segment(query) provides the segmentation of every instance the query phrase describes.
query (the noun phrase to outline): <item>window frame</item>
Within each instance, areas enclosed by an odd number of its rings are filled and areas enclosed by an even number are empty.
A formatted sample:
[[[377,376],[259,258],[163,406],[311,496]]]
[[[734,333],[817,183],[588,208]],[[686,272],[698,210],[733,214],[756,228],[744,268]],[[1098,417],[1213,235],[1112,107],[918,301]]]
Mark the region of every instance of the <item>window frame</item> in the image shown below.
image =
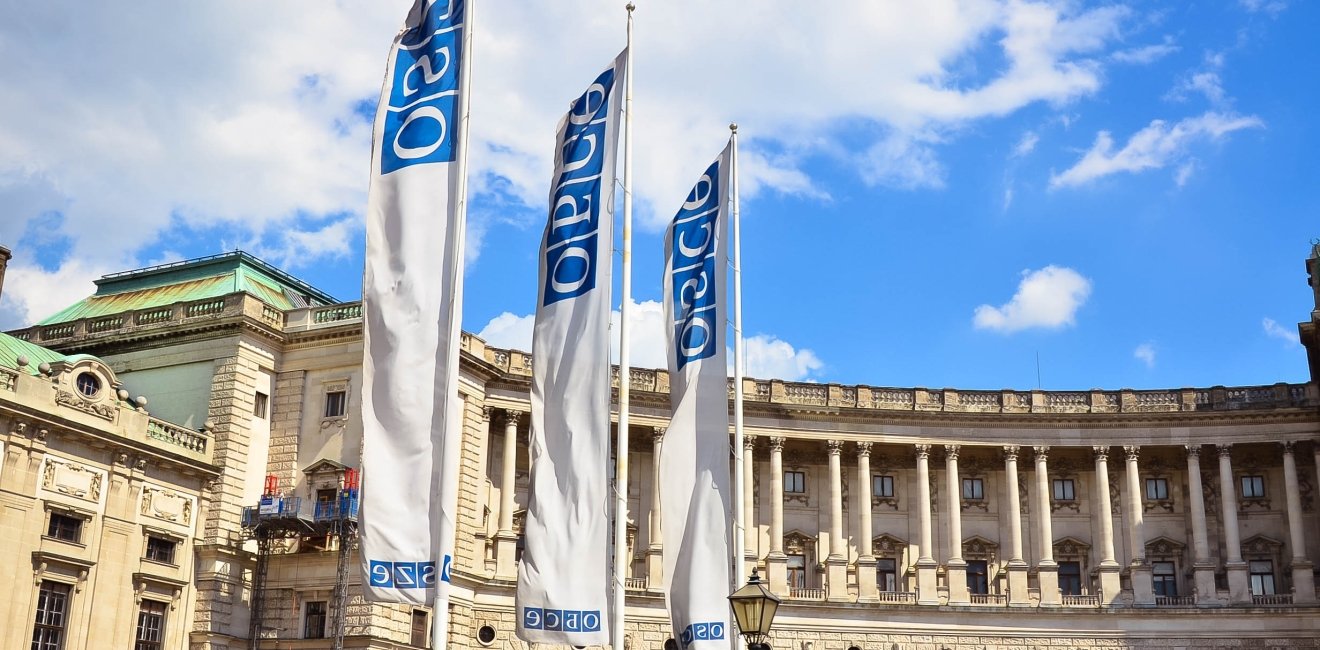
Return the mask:
[[[1249,588],[1252,595],[1257,596],[1277,594],[1276,576],[1274,570],[1274,563],[1272,559],[1257,559],[1248,561],[1249,581]],[[1268,572],[1258,570],[1258,565],[1268,565]]]
[[[783,474],[784,494],[803,495],[807,493],[806,486],[806,470],[784,470]],[[796,479],[796,485],[797,489],[792,489],[795,483],[790,480],[790,476]]]
[[[429,647],[430,626],[429,613],[425,610],[413,608],[411,613],[410,626],[410,645],[420,648],[425,648]],[[421,624],[419,628],[419,615]]]
[[[1145,480],[1145,498],[1149,501],[1165,501],[1170,499],[1169,480],[1164,477],[1147,477]]]
[[[882,498],[895,498],[895,481],[893,475],[881,474],[873,474],[872,481],[872,496]],[[882,489],[887,487],[887,491]]]
[[[304,602],[303,607],[302,625],[303,629],[303,639],[322,639],[326,638],[328,618],[328,600],[309,600]],[[314,621],[317,625],[314,631],[313,625]],[[319,611],[312,611],[314,608]]]
[[[337,388],[324,391],[322,419],[333,419],[345,417],[348,412],[348,392],[347,388]],[[336,405],[336,409],[331,408]]]
[[[788,554],[787,559],[786,566],[787,586],[792,589],[807,589],[807,563],[805,554]],[[795,558],[800,561],[801,567],[793,566]],[[796,574],[797,580],[793,579]]]
[[[46,531],[43,537],[76,545],[83,545],[82,540],[84,529],[88,522],[86,518],[74,513],[62,510],[50,509],[48,513]],[[67,537],[61,534],[62,527],[57,528],[57,521],[74,522],[73,531],[71,537]]]
[[[968,501],[975,501],[979,502],[985,500],[984,491],[984,479],[979,477],[962,477],[961,499]]]
[[[895,558],[877,558],[877,584],[880,592],[892,593],[898,591],[898,560]]]
[[[1080,561],[1072,560],[1058,561],[1058,581],[1061,595],[1082,595],[1082,570]]]
[[[989,560],[977,559],[966,561],[966,574],[968,593],[974,595],[985,595],[989,593]]]
[[[173,566],[179,566],[176,559],[179,540],[165,536],[148,532],[146,535],[146,541],[144,549],[143,559],[150,561]],[[163,559],[160,557],[153,557],[153,541],[156,546],[168,545],[168,557]]]
[[[43,579],[39,582],[31,641],[32,650],[60,650],[64,645],[65,637],[69,627],[70,606],[74,590],[69,583]],[[52,601],[58,605],[52,607]]]
[[[139,605],[137,623],[135,627],[134,650],[160,650],[164,647],[168,617],[168,603],[152,599],[142,599]],[[153,629],[149,624],[153,620],[157,623]],[[145,632],[148,637],[153,635],[157,638],[143,638]],[[153,611],[148,611],[149,607]]]
[[[1243,499],[1262,499],[1266,498],[1267,494],[1265,478],[1264,474],[1251,474],[1239,476],[1239,484],[1241,491],[1241,495]]]
[[[1151,564],[1152,570],[1153,589],[1156,596],[1165,597],[1178,597],[1177,566],[1173,560],[1152,560]],[[1167,571],[1160,570],[1167,566]]]
[[[1076,502],[1076,485],[1074,480],[1070,478],[1056,478],[1052,480],[1051,496],[1053,501],[1060,502]]]
[[[264,420],[269,418],[269,406],[270,398],[269,394],[262,391],[255,391],[253,405],[253,417]]]

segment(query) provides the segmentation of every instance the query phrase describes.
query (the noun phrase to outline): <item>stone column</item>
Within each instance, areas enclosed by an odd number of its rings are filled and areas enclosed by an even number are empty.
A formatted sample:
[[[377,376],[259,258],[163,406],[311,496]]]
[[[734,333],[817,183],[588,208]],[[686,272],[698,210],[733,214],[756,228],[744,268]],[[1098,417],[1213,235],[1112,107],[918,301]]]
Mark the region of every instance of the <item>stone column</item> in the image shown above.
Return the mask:
[[[859,489],[855,492],[854,509],[858,515],[858,536],[859,557],[856,563],[856,574],[859,602],[875,602],[878,598],[878,589],[876,567],[877,562],[873,555],[872,488],[872,480],[869,462],[871,443],[859,441],[856,445],[857,461],[856,477]]]
[[[1007,565],[1009,597],[1009,606],[1025,606],[1029,604],[1027,590],[1028,566],[1024,559],[1017,459],[1019,447],[1015,445],[1007,445],[1003,447],[1005,464],[1005,493],[1006,501],[1004,505],[1009,515],[1010,531],[1010,556]]]
[[[1294,453],[1295,442],[1289,441],[1283,443],[1283,460],[1288,520],[1290,536],[1292,575],[1294,598],[1294,604],[1311,604],[1316,602],[1315,586],[1312,562],[1305,556],[1304,525],[1299,495],[1298,479]]]
[[[1034,506],[1039,530],[1040,558],[1037,567],[1041,606],[1058,606],[1062,604],[1058,581],[1058,566],[1053,557],[1052,511],[1051,504],[1051,488],[1047,464],[1049,447],[1045,446],[1034,446],[1036,488],[1037,498]]]
[[[1199,458],[1201,450],[1200,445],[1187,445],[1188,500],[1192,516],[1194,587],[1197,605],[1217,604],[1217,597],[1214,576],[1216,566],[1210,557],[1207,523]]]
[[[1139,463],[1140,446],[1125,446],[1127,497],[1127,524],[1131,557],[1129,567],[1129,572],[1133,593],[1133,605],[1138,606],[1154,606],[1153,580],[1151,566],[1145,561],[1144,506],[1142,496]]]
[[[661,453],[666,427],[654,427],[652,435],[652,469],[651,498],[649,522],[649,542],[646,558],[647,586],[648,591],[663,591],[663,536],[659,483],[661,471]]]
[[[783,437],[772,437],[768,439],[771,453],[770,469],[771,475],[771,507],[770,550],[766,558],[767,572],[770,591],[783,597],[788,595],[787,576],[787,557],[783,551],[783,498],[783,474],[782,451],[785,440]]]
[[[1120,567],[1115,558],[1112,509],[1107,462],[1108,446],[1094,446],[1097,503],[1100,519],[1100,546],[1101,560],[1097,570],[1100,581],[1100,596],[1103,604],[1112,606],[1118,599],[1120,588]]]
[[[932,557],[932,543],[931,500],[928,463],[931,445],[919,444],[915,446],[917,469],[918,493],[918,501],[916,505],[918,509],[920,526],[919,557],[916,563],[918,595],[918,604],[929,605],[938,605],[937,584],[937,574],[938,564]]]
[[[958,467],[959,445],[945,445],[946,475],[946,497],[948,524],[949,556],[946,566],[946,581],[948,589],[948,604],[953,605],[969,605],[970,599],[966,578],[966,563],[962,557],[961,494],[961,485]]]
[[[1237,492],[1231,464],[1231,444],[1218,445],[1222,519],[1224,527],[1224,540],[1227,556],[1225,563],[1229,586],[1229,603],[1250,603],[1251,598],[1248,581],[1248,567],[1241,554],[1240,532],[1238,520],[1238,509]]]
[[[830,522],[829,537],[830,551],[826,560],[827,600],[834,602],[849,601],[847,582],[848,551],[844,537],[842,489],[841,452],[843,441],[829,440],[827,444],[830,491]]]
[[[499,521],[499,528],[496,534],[496,575],[506,579],[516,577],[517,568],[516,555],[517,536],[513,529],[513,518],[515,506],[515,495],[517,432],[519,420],[523,414],[519,411],[506,409],[501,469],[501,491]]]
[[[754,458],[755,436],[745,435],[743,460],[744,464],[743,481],[744,525],[744,570],[742,576],[738,576],[739,580],[744,580],[749,576],[756,565],[758,556],[757,549],[759,539],[755,515],[755,462]]]

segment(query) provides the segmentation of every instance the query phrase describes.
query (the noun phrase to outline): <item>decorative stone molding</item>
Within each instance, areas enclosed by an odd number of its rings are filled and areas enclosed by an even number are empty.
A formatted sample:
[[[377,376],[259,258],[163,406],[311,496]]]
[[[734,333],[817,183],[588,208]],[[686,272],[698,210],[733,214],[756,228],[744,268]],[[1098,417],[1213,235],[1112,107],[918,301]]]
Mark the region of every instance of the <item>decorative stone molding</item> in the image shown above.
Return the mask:
[[[1123,447],[1125,454],[1125,460],[1129,462],[1139,462],[1141,446],[1128,445]]]
[[[483,406],[481,410],[482,415],[481,416],[483,423],[487,423],[491,422],[494,409],[489,406]]]
[[[1005,461],[1017,461],[1020,448],[1018,445],[1005,445],[1003,447],[1004,457]]]
[[[193,497],[166,488],[149,485],[143,485],[140,510],[141,515],[185,527],[191,527],[193,522],[193,515],[195,507]]]
[[[99,470],[66,460],[49,456],[45,458],[42,476],[42,487],[47,490],[95,503],[99,503],[105,474]]]
[[[878,558],[889,558],[900,559],[902,554],[908,550],[908,543],[904,540],[898,538],[888,534],[882,534],[872,539],[872,554]]]
[[[1048,457],[1050,446],[1032,446],[1033,454],[1035,460],[1043,460],[1048,461]]]
[[[99,402],[89,400],[75,393],[67,391],[61,389],[57,391],[55,401],[59,405],[75,409],[114,422],[118,409],[112,402]]]
[[[868,442],[857,442],[855,445],[855,452],[858,457],[865,457],[869,458],[871,454],[872,443]]]
[[[519,425],[524,412],[513,409],[504,409],[504,421],[506,426],[512,423],[515,427]]]
[[[782,452],[785,441],[784,437],[772,436],[767,438],[768,444],[771,452]]]
[[[944,445],[945,454],[946,460],[950,460],[957,461],[959,456],[960,449],[960,445]]]
[[[826,447],[827,445],[827,451],[830,456],[839,456],[841,452],[843,444],[843,441],[839,440],[827,440]]]
[[[917,458],[929,458],[932,445],[926,444],[918,444],[913,446],[914,451]]]

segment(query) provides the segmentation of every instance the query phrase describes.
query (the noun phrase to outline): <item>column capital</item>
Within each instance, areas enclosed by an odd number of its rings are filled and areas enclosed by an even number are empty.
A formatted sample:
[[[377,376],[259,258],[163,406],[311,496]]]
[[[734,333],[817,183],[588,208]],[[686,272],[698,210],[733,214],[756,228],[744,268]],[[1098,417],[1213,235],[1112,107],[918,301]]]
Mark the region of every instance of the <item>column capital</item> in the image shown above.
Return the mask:
[[[1033,446],[1033,452],[1034,456],[1037,461],[1047,461],[1050,447],[1048,446]]]
[[[1141,446],[1129,445],[1123,447],[1125,454],[1125,459],[1129,462],[1137,462],[1139,459]]]
[[[1296,441],[1283,441],[1279,444],[1281,444],[1285,455],[1293,455],[1295,450]]]
[[[1232,444],[1217,444],[1216,447],[1218,455],[1222,458],[1231,458]]]
[[[868,442],[856,442],[856,455],[859,457],[869,457],[871,452],[872,443]]]
[[[914,448],[917,458],[921,459],[924,458],[928,458],[931,450],[932,445],[926,444],[915,444]]]
[[[489,406],[482,406],[482,421],[488,423],[491,421],[494,409],[493,407]]]
[[[652,438],[653,443],[657,444],[661,443],[667,431],[667,427],[653,427]]]
[[[1092,447],[1094,457],[1096,461],[1107,462],[1109,451],[1109,446],[1101,446],[1097,445]]]
[[[1017,460],[1020,447],[1017,445],[1004,445],[1003,450],[1004,456],[1006,461],[1015,461]]]
[[[744,450],[749,452],[754,450],[756,443],[757,437],[752,435],[744,435]]]
[[[957,461],[960,451],[960,445],[944,445],[944,448],[947,460]]]
[[[1201,452],[1201,445],[1185,445],[1185,449],[1187,454],[1189,458],[1195,458],[1199,460]]]
[[[844,442],[840,440],[827,440],[827,448],[829,456],[839,456]]]
[[[773,436],[767,439],[772,453],[778,453],[782,451],[785,441],[785,437]]]
[[[517,426],[524,413],[518,410],[505,408],[504,412],[506,425],[512,425]]]

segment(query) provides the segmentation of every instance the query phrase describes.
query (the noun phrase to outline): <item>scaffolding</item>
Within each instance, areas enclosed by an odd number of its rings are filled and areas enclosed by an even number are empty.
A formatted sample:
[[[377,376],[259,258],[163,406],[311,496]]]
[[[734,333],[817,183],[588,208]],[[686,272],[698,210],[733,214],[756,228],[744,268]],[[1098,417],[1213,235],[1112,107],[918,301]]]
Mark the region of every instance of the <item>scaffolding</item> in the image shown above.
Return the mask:
[[[251,616],[249,632],[250,650],[259,650],[266,617],[267,575],[276,540],[323,537],[333,545],[337,542],[336,575],[329,605],[329,636],[334,650],[342,650],[346,631],[351,554],[358,542],[358,493],[356,472],[349,470],[344,486],[337,491],[334,499],[318,500],[309,508],[300,497],[277,494],[272,481],[268,477],[266,493],[256,507],[244,507],[242,521],[245,537],[257,543],[256,560],[252,579]]]

